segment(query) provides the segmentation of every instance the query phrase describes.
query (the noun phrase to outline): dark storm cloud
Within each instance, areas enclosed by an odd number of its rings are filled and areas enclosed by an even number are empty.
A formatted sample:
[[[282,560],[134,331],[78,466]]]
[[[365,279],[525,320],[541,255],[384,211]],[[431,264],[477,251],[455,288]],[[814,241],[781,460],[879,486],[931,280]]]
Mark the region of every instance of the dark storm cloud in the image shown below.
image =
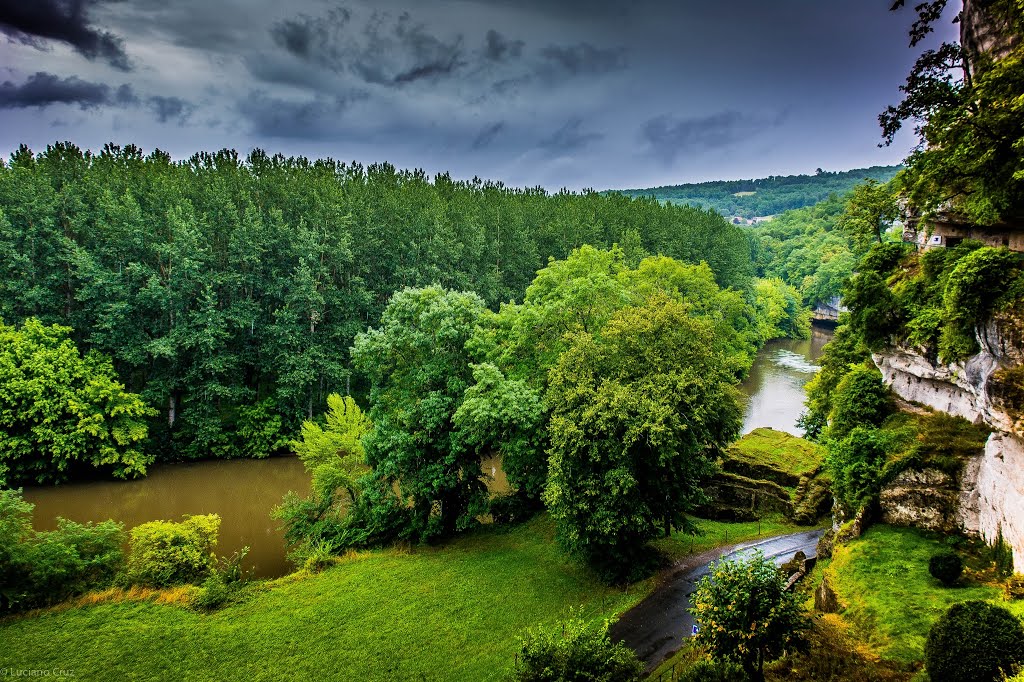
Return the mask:
[[[652,153],[667,163],[671,163],[679,156],[726,148],[749,138],[765,129],[777,126],[781,121],[781,117],[774,120],[753,116],[736,111],[724,111],[708,116],[682,119],[664,115],[648,120],[641,129],[641,136],[648,144]]]
[[[478,150],[483,149],[487,147],[505,130],[506,124],[503,120],[485,127],[480,131],[474,139],[471,145],[471,149]]]
[[[171,96],[152,96],[148,98],[147,103],[157,118],[159,122],[165,123],[171,120],[176,120],[180,124],[184,123],[188,119],[195,109],[194,105],[183,99]]]
[[[346,122],[344,116],[353,104],[366,98],[365,93],[356,92],[336,97],[317,97],[311,100],[295,101],[274,97],[264,92],[254,91],[237,106],[238,113],[248,121],[254,134],[268,137],[313,140],[335,138],[344,131]]]
[[[386,12],[375,12],[356,37],[350,29],[353,14],[345,8],[338,8],[321,17],[302,16],[278,22],[270,30],[271,37],[278,46],[299,59],[337,73],[350,72],[369,84],[397,86],[423,80],[434,80],[451,75],[464,65],[462,37],[445,40],[431,33],[424,24],[414,22],[407,12],[396,17]]]
[[[525,43],[521,40],[510,40],[496,30],[492,29],[487,32],[485,40],[484,54],[486,58],[492,61],[499,62],[511,59],[519,58],[522,54]]]
[[[583,121],[579,118],[572,118],[550,136],[542,140],[539,144],[549,155],[560,155],[580,150],[597,141],[603,139],[604,135],[594,132],[586,132],[582,130]]]
[[[624,68],[626,64],[624,48],[599,48],[585,42],[574,45],[568,46],[551,45],[543,49],[541,53],[544,58],[554,65],[571,75],[599,75]]]
[[[93,27],[90,23],[88,13],[89,7],[104,0],[0,0],[0,31],[10,39],[42,49],[48,41],[58,41],[69,45],[89,60],[103,59],[116,68],[126,71],[132,69],[122,39],[110,32]]]
[[[30,76],[22,85],[7,81],[0,85],[0,108],[6,109],[36,107],[42,108],[54,104],[78,105],[82,110],[109,105],[132,105],[138,100],[129,85],[125,85],[113,90],[109,85],[86,81],[73,76],[64,78],[45,72],[38,72]]]

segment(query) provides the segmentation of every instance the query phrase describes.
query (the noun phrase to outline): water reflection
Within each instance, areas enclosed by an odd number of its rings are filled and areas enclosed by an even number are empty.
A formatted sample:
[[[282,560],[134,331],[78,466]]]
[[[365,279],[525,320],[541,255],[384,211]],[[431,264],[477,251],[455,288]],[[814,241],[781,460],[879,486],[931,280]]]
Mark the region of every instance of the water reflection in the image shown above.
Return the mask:
[[[802,436],[804,431],[797,426],[797,420],[803,411],[804,387],[818,369],[817,362],[824,346],[832,337],[832,330],[814,328],[810,338],[805,340],[782,339],[769,341],[756,357],[748,377],[740,386],[747,399],[743,430],[744,434],[758,427],[768,427]]]

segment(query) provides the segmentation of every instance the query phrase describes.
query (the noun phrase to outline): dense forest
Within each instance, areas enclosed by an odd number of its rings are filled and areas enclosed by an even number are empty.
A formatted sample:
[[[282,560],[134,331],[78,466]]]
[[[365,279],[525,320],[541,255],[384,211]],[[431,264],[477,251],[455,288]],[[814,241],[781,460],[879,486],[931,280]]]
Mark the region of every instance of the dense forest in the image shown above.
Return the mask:
[[[505,301],[522,300],[529,283],[550,258],[563,258],[584,244],[607,248],[619,243],[626,263],[635,267],[645,254],[662,254],[690,264],[708,262],[717,285],[753,297],[749,235],[711,211],[613,195],[517,189],[483,181],[457,182],[444,174],[432,179],[419,171],[268,155],[258,150],[243,159],[229,149],[175,163],[166,153],[109,145],[96,154],[60,143],[37,155],[22,146],[0,169],[0,320],[9,325],[60,324],[61,331],[28,326],[14,336],[25,352],[4,365],[10,373],[28,366],[19,357],[45,358],[47,370],[120,381],[128,394],[103,393],[109,407],[138,393],[154,414],[134,406],[132,420],[147,419],[149,436],[143,450],[165,460],[268,455],[295,434],[302,420],[321,413],[331,392],[366,395],[366,379],[352,373],[349,351],[358,333],[377,324],[392,294],[404,288],[435,284],[450,290],[472,291],[492,310]],[[131,448],[140,430],[134,421],[105,433],[108,442]],[[12,480],[66,480],[72,469],[45,472],[17,471]],[[34,404],[31,376],[17,376],[24,400]],[[23,415],[12,402],[0,411],[16,421]],[[9,433],[28,433],[26,424],[6,424]],[[40,440],[37,432],[12,446]],[[81,358],[68,357],[68,347],[84,353]]]
[[[900,170],[900,166],[875,166],[842,172],[819,171],[814,175],[772,176],[763,179],[720,181],[650,188],[621,190],[622,194],[632,197],[653,197],[660,201],[676,204],[684,204],[716,211],[726,216],[738,216],[749,219],[759,216],[773,216],[789,210],[810,206],[827,199],[832,194],[844,195],[866,179],[887,182]]]

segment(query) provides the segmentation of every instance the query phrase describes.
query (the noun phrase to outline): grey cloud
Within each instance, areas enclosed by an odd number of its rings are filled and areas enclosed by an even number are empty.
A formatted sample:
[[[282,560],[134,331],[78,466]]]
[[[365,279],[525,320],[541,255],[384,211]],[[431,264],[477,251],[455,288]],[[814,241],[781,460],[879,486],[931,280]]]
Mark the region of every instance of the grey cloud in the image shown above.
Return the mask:
[[[471,145],[471,149],[478,150],[488,147],[496,138],[500,134],[504,131],[506,124],[503,120],[485,127],[480,131],[474,139]]]
[[[542,56],[552,64],[571,75],[598,75],[621,69],[626,67],[625,50],[621,48],[599,48],[584,42],[575,45],[567,46],[550,45],[542,50]]]
[[[648,120],[641,129],[641,137],[649,144],[651,153],[670,164],[680,154],[697,153],[724,148],[751,137],[766,128],[778,126],[782,117],[774,120],[752,116],[736,111],[725,111],[704,117],[681,119],[668,115],[664,115]]]
[[[550,154],[557,155],[580,150],[592,143],[602,139],[605,135],[594,132],[586,132],[582,130],[583,121],[579,118],[572,118],[550,136],[542,140],[539,145]]]
[[[171,120],[177,120],[180,124],[185,122],[195,110],[195,106],[182,98],[170,96],[152,96],[147,99],[147,103],[160,122],[165,123]]]
[[[335,97],[317,97],[311,100],[299,101],[287,100],[271,96],[263,92],[255,91],[237,105],[237,110],[250,124],[253,133],[263,136],[306,140],[329,139],[336,137],[344,130],[344,115],[354,103],[366,99],[366,93],[357,92]]]
[[[126,71],[131,70],[131,65],[124,48],[124,41],[112,33],[91,26],[88,14],[91,6],[104,0],[0,0],[0,31],[10,39],[39,48],[45,47],[47,41],[57,41],[67,44],[89,60],[103,59],[116,68]]]
[[[521,40],[510,40],[496,30],[492,29],[487,32],[485,39],[484,55],[488,59],[492,61],[498,62],[521,57],[525,43]]]
[[[36,107],[40,108],[54,104],[78,105],[81,109],[85,109],[114,104],[132,104],[135,100],[135,96],[130,86],[125,85],[115,90],[105,84],[86,81],[73,76],[64,78],[45,72],[38,72],[30,76],[22,85],[7,81],[0,84],[0,108],[6,109]]]
[[[423,80],[434,80],[451,74],[464,65],[461,37],[446,41],[430,33],[423,24],[414,22],[407,12],[396,17],[386,12],[375,12],[357,36],[350,28],[352,13],[340,7],[321,17],[302,16],[276,23],[269,31],[276,44],[297,58],[335,72],[348,72],[371,84],[397,86]]]

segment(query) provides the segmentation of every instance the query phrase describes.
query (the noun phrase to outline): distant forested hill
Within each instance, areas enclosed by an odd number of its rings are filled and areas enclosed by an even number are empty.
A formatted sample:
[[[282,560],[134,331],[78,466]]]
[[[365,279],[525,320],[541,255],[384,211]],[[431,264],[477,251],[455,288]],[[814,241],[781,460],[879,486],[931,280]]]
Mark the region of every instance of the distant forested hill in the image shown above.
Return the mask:
[[[629,197],[648,196],[678,204],[686,204],[716,211],[725,216],[740,216],[746,218],[774,215],[790,210],[813,205],[827,198],[832,192],[842,196],[868,177],[886,183],[900,170],[901,166],[875,166],[870,168],[838,172],[820,171],[814,175],[774,176],[752,180],[719,181],[642,189],[619,190]]]

